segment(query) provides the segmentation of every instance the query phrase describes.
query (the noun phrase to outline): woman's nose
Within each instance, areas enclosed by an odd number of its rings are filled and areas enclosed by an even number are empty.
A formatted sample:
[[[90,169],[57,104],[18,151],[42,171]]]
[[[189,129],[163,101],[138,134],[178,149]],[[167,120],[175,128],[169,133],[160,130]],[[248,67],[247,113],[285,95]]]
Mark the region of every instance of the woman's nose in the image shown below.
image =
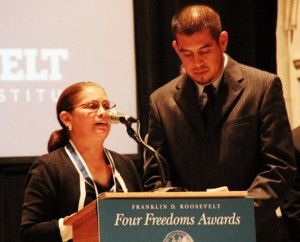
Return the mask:
[[[106,115],[106,109],[103,108],[103,106],[100,106],[97,112],[97,115],[102,115],[100,116]]]

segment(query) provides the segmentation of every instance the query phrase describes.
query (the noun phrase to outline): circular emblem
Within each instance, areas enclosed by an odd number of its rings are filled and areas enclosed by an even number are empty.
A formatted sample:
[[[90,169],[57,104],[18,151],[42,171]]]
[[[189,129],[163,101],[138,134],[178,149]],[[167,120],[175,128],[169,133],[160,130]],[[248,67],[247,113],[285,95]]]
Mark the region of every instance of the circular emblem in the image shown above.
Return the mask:
[[[167,235],[163,241],[164,242],[194,242],[193,238],[187,233],[183,231],[179,230],[174,230],[176,231],[173,231],[168,234]]]

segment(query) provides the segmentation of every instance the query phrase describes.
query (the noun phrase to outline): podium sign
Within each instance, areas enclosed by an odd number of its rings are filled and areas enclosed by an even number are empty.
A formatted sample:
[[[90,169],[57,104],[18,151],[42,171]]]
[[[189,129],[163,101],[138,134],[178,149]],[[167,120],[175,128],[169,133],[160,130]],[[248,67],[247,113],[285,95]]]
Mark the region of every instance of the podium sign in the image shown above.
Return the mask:
[[[246,242],[252,242],[256,241],[255,234],[255,228],[253,198],[162,198],[158,199],[150,198],[136,198],[104,199],[98,198],[97,203],[98,225],[100,229],[99,237],[99,241],[104,242],[114,242],[118,241],[127,242],[201,242],[201,241],[218,242],[222,241],[231,242],[241,241]]]

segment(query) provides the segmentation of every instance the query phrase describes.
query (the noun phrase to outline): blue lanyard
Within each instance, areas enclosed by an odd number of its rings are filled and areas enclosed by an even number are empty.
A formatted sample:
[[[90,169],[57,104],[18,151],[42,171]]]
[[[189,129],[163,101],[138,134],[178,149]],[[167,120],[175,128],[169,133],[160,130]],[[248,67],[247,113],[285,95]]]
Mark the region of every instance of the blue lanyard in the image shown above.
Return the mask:
[[[71,143],[71,141],[69,141],[66,146],[66,147],[70,153],[73,159],[76,163],[77,167],[80,171],[87,183],[89,185],[94,188],[97,196],[98,196],[98,191],[96,186],[93,180],[90,176],[88,171],[84,165],[84,164],[82,160],[77,153],[77,152]]]
[[[69,151],[70,155],[70,159],[74,161],[74,164],[83,176],[88,185],[89,185],[94,188],[97,196],[98,196],[98,191],[97,187],[84,164],[83,160],[77,152],[74,147],[71,140],[70,139],[65,148]],[[127,193],[128,190],[125,183],[120,174],[116,169],[113,159],[110,154],[108,150],[104,149],[105,153],[109,161],[110,165],[112,169],[114,184],[111,188],[110,191],[116,192],[116,180],[118,180],[118,181],[121,186],[123,191]]]

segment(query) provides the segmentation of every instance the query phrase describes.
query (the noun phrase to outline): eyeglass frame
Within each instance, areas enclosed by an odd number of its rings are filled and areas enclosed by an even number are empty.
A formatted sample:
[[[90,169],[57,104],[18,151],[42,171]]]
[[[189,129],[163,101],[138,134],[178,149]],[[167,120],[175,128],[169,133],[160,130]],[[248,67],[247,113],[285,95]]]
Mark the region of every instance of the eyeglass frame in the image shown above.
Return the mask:
[[[101,103],[99,101],[95,100],[89,100],[88,102],[84,103],[69,109],[66,111],[71,111],[76,109],[80,107],[86,107],[84,108],[92,112],[97,112],[101,107],[106,111],[108,111],[116,107],[116,104],[111,102],[107,100],[106,100]],[[96,102],[98,106],[98,108],[92,108],[88,105],[92,104],[95,104]],[[104,103],[106,102],[108,103],[110,107],[109,108],[105,108]]]

